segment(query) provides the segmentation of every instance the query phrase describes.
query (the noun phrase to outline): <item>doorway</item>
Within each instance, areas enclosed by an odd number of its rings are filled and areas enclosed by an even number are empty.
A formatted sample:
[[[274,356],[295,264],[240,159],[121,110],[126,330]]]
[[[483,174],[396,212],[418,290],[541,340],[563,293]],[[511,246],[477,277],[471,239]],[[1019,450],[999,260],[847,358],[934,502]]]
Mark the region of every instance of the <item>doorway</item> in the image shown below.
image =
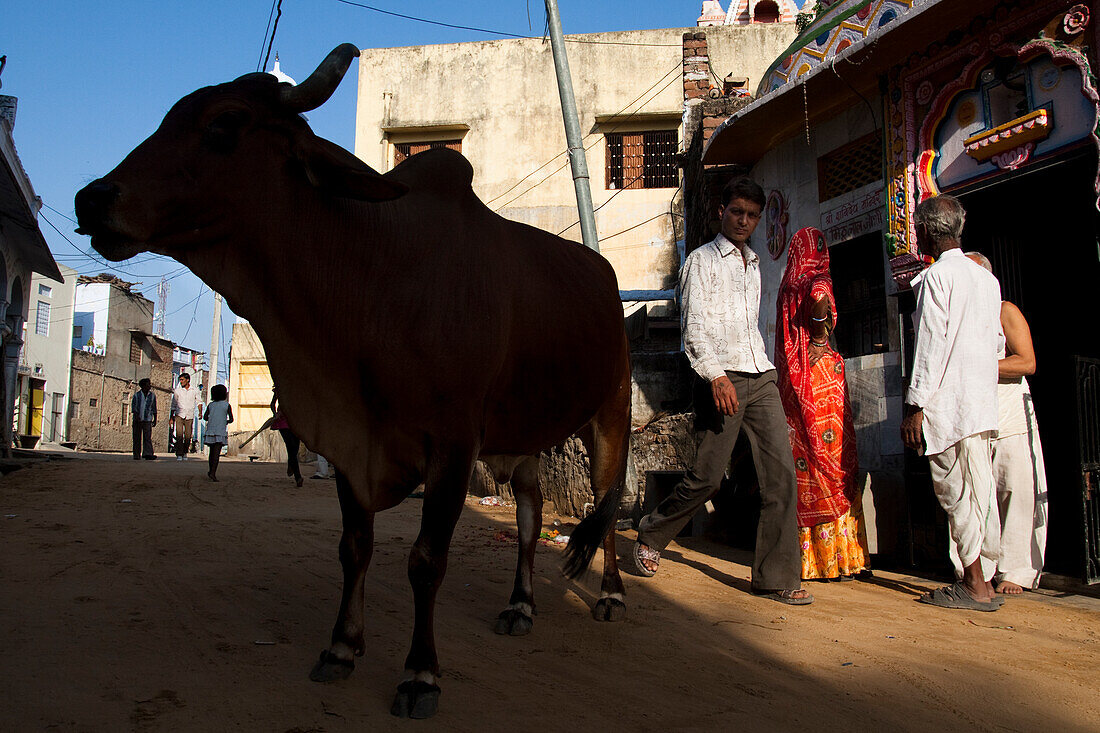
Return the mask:
[[[1037,359],[1037,372],[1029,378],[1046,465],[1049,499],[1047,571],[1083,578],[1089,552],[1085,539],[1086,515],[1097,510],[1083,499],[1078,431],[1082,409],[1077,397],[1076,370],[1079,357],[1100,358],[1100,340],[1093,320],[1098,312],[1094,292],[1100,279],[1100,257],[1097,234],[1100,229],[1093,188],[1097,167],[1096,152],[1088,150],[1034,173],[1026,169],[999,183],[958,195],[968,212],[962,247],[987,255],[1002,286],[1002,298],[1017,304],[1029,322]]]

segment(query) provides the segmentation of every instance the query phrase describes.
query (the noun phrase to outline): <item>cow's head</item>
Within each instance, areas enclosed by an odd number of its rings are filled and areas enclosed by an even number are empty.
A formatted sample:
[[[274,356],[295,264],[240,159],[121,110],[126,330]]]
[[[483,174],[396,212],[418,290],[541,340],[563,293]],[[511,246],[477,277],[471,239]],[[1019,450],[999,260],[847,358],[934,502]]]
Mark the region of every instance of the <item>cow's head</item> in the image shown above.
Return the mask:
[[[190,248],[229,238],[243,226],[265,220],[273,212],[289,213],[285,209],[318,192],[322,196],[378,201],[401,197],[407,187],[383,177],[342,148],[313,134],[300,114],[318,107],[329,98],[359,52],[354,45],[344,44],[333,50],[310,77],[297,86],[279,82],[274,76],[263,73],[248,74],[228,83],[200,89],[175,103],[155,133],[134,150],[113,171],[77,192],[75,204],[80,233],[92,235],[92,246],[110,260],[123,260],[145,249],[179,258]]]

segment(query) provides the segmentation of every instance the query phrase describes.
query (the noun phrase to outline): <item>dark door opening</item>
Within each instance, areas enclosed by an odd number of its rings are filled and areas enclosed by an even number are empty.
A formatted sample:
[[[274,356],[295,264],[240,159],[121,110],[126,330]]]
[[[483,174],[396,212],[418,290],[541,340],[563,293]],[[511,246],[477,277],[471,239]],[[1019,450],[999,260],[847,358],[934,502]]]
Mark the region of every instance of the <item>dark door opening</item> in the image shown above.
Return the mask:
[[[1100,340],[1094,319],[1099,311],[1095,294],[1100,278],[1100,255],[1097,244],[1100,219],[1095,208],[1096,153],[1091,150],[1035,173],[1022,172],[1010,180],[959,196],[968,212],[962,241],[965,250],[979,250],[989,258],[1002,285],[1002,297],[1018,305],[1029,322],[1036,352],[1037,372],[1029,378],[1045,457],[1049,496],[1049,520],[1046,570],[1083,578],[1088,550],[1085,540],[1086,515],[1097,510],[1083,501],[1082,464],[1077,433],[1082,409],[1077,397],[1076,366],[1078,357],[1100,357]]]

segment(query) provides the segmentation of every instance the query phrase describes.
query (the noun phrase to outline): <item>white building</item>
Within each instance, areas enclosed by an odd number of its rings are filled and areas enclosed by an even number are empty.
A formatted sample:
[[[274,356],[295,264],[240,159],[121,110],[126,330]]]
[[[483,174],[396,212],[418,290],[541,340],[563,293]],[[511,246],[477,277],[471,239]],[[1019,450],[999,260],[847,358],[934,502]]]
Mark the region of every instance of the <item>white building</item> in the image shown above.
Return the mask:
[[[71,334],[77,272],[60,264],[63,280],[57,280],[37,274],[32,275],[30,290],[30,312],[19,367],[16,425],[19,434],[41,436],[41,442],[59,443],[67,440],[67,417],[72,355]]]
[[[3,355],[3,367],[0,371],[0,439],[3,453],[8,453],[13,443],[14,406],[17,393],[19,360],[30,298],[32,273],[38,273],[60,281],[62,277],[38,226],[37,215],[41,204],[18,157],[12,135],[17,101],[15,97],[0,96],[0,220],[3,224],[0,228],[0,345]]]

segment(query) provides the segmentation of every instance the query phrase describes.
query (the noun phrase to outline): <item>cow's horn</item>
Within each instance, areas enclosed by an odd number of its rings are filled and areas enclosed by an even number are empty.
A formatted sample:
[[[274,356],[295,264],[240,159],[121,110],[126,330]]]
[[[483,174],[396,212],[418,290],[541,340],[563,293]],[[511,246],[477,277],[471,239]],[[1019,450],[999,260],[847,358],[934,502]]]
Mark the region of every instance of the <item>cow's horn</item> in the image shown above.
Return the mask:
[[[306,112],[321,106],[333,93],[352,62],[360,53],[356,46],[348,42],[335,48],[308,78],[296,86],[281,86],[280,91],[280,101],[285,108],[295,112]]]

